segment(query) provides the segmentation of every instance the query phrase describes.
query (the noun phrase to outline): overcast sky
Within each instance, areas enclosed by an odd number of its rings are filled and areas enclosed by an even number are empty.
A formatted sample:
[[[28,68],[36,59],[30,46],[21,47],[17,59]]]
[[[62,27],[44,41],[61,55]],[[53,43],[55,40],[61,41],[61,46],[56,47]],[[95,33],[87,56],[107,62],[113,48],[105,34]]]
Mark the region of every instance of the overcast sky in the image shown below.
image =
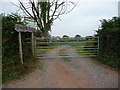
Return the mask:
[[[63,21],[57,20],[55,21],[52,27],[52,32],[50,33],[54,36],[61,36],[65,35],[65,34],[70,36],[73,37],[77,34],[80,34],[82,36],[94,35],[95,34],[95,30],[97,30],[100,25],[100,21],[98,20],[106,19],[110,19],[115,16],[118,16],[118,1],[120,0],[79,0],[79,4],[76,7],[72,12],[61,17],[61,20]],[[6,0],[6,2],[4,1],[5,2],[0,2],[1,5],[0,6],[2,5],[1,10],[0,8],[0,13],[7,13],[16,12],[16,7],[12,5],[9,1],[10,0]]]

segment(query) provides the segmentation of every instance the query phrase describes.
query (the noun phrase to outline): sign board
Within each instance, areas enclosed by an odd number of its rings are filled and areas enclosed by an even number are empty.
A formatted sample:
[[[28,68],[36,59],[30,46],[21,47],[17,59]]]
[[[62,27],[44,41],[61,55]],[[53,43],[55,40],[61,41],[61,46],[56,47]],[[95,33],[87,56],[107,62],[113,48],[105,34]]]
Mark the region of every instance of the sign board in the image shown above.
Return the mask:
[[[27,25],[29,25],[35,28],[37,28],[37,23],[34,21],[35,20],[30,17],[24,17],[24,19],[27,23]]]
[[[18,32],[35,32],[35,28],[29,26],[17,24],[15,26],[15,30]]]
[[[22,36],[21,32],[32,32],[31,35],[32,33],[32,46],[33,56],[35,52],[34,49],[34,45],[35,47],[34,42],[34,36],[33,31],[34,33],[35,32],[35,28],[29,26],[17,24],[15,25],[15,29],[18,33],[19,31],[19,50],[21,61],[22,66],[23,64],[23,58],[22,45]]]

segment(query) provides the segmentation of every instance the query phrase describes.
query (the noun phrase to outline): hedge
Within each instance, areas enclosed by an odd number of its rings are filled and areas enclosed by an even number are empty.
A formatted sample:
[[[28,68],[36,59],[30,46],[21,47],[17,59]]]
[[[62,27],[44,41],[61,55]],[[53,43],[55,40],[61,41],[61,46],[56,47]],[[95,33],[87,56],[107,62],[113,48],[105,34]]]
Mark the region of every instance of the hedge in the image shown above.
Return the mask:
[[[100,48],[99,57],[98,55],[99,59],[97,59],[113,67],[118,68],[120,69],[119,65],[120,59],[120,17],[113,17],[112,19],[106,20],[105,19],[101,21],[101,29],[100,29],[97,31],[98,35],[100,38]]]

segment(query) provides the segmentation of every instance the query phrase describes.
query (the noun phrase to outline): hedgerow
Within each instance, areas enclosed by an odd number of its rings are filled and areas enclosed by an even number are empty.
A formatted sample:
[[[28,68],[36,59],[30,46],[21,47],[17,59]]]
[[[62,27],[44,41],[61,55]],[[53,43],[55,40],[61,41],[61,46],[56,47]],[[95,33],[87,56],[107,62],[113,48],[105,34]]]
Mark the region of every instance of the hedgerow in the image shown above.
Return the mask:
[[[29,33],[22,33],[22,39],[23,51],[24,65],[21,65],[20,58],[19,49],[19,45],[18,32],[15,31],[15,24],[27,24],[23,21],[22,21],[20,16],[16,14],[4,15],[6,14],[1,14],[0,17],[2,17],[2,78],[3,82],[5,82],[11,80],[15,78],[18,78],[18,76],[28,71],[25,69],[30,67],[25,63],[28,63],[31,58],[33,58],[32,54],[30,36],[31,38],[31,34]],[[30,43],[27,42],[29,41]]]
[[[119,65],[120,59],[120,17],[114,17],[111,19],[107,20],[103,19],[105,20],[101,20],[101,27],[97,32],[97,33],[100,38],[100,47],[99,51],[98,60],[103,62],[113,67],[119,68],[120,69]]]

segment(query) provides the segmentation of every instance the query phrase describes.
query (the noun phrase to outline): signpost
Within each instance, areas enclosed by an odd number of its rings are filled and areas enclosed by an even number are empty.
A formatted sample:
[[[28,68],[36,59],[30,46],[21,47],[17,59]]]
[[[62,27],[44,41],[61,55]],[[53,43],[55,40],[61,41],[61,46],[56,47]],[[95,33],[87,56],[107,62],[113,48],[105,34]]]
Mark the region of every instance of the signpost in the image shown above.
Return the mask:
[[[21,60],[21,64],[23,64],[23,57],[22,46],[22,42],[21,33],[24,32],[29,32],[33,34],[31,34],[32,40],[32,51],[33,55],[35,55],[34,42],[34,36],[35,28],[24,25],[17,24],[15,25],[15,29],[18,33],[19,31],[19,51]]]

